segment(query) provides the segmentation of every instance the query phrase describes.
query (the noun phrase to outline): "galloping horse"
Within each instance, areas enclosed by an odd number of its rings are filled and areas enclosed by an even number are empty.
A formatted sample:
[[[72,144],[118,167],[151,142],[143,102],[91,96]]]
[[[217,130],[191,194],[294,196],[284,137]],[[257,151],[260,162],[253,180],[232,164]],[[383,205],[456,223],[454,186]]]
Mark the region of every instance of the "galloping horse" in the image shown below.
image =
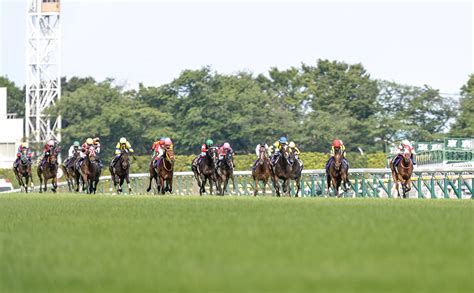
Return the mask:
[[[155,180],[157,184],[157,192],[161,192],[163,195],[167,191],[171,193],[172,191],[174,163],[175,163],[174,152],[172,148],[167,148],[169,149],[164,149],[164,153],[163,156],[157,164],[159,165],[155,168],[154,165],[155,157],[153,157],[150,166],[150,178],[149,185],[147,189],[148,193],[151,189],[152,181]],[[166,187],[164,185],[166,181]]]
[[[47,191],[47,181],[52,178],[52,185],[53,185],[51,189],[54,193],[56,192],[57,184],[57,175],[58,167],[57,154],[57,150],[50,150],[50,154],[49,154],[48,158],[44,164],[44,167],[40,162],[40,164],[37,169],[37,174],[39,178],[40,182],[40,188],[39,192],[42,193],[43,189],[42,186],[44,180],[44,191]]]
[[[233,156],[232,152],[228,150],[225,150],[225,154],[224,159],[220,162],[219,162],[217,167],[216,170],[217,186],[218,194],[223,195],[226,190],[227,190],[227,186],[230,178],[234,183],[234,178],[233,171],[234,167]]]
[[[74,183],[75,185],[76,167],[75,168],[76,164],[80,156],[80,152],[76,152],[73,157],[68,160],[67,160],[60,165],[61,168],[66,177],[66,180],[68,184],[68,188],[71,193],[74,188],[75,190]]]
[[[31,183],[32,189],[34,185],[31,168],[31,161],[29,160],[25,150],[23,150],[21,155],[20,160],[17,166],[13,168],[16,177],[18,181],[20,186],[24,188],[26,193],[28,193],[28,188],[29,182],[31,179]],[[26,178],[26,184],[23,180],[23,177]]]
[[[97,185],[98,185],[101,173],[101,167],[99,159],[96,155],[94,146],[93,148],[92,146],[91,149],[89,153],[90,166],[89,167],[89,176],[88,181],[89,193],[94,194],[95,194],[97,189]]]
[[[292,171],[292,167],[289,161],[289,153],[288,146],[284,145],[281,149],[278,157],[277,157],[273,167],[273,182],[277,197],[280,196],[280,184],[279,179],[283,180],[283,193],[290,196],[290,180]]]
[[[411,190],[411,178],[413,170],[413,164],[410,158],[411,154],[408,148],[405,148],[403,155],[400,155],[390,162],[390,167],[392,172],[392,176],[395,183],[395,187],[397,191],[398,197],[400,197],[399,186],[399,182],[402,184],[403,198],[406,198],[406,194]],[[395,160],[399,160],[398,166],[395,166]]]
[[[192,170],[198,183],[200,195],[206,192],[205,187],[206,181],[209,181],[210,189],[210,195],[213,191],[213,184],[215,184],[217,180],[215,170],[217,164],[218,158],[217,149],[216,147],[212,147],[207,150],[206,155],[200,162],[198,165],[192,164]],[[194,161],[199,159],[199,156],[194,159]]]
[[[90,147],[89,148],[88,153],[84,158],[80,166],[76,167],[75,177],[76,185],[76,192],[80,191],[79,190],[80,181],[82,181],[82,191],[86,190],[87,193],[92,193],[91,184],[92,170],[93,166],[92,165],[92,161],[95,160],[95,150],[93,146],[92,146]]]
[[[122,150],[121,154],[114,167],[111,162],[109,168],[112,180],[117,191],[117,193],[122,193],[122,185],[125,179],[130,193],[132,191],[129,178],[129,174],[130,162],[129,155],[127,150]]]
[[[271,164],[270,160],[267,156],[266,150],[264,146],[260,146],[259,151],[259,158],[255,163],[252,169],[252,175],[255,185],[254,192],[254,196],[257,196],[259,184],[261,180],[263,183],[263,195],[265,195],[265,188],[272,174]]]
[[[296,197],[298,197],[298,195],[301,189],[301,176],[303,168],[303,164],[302,163],[297,157],[296,153],[294,151],[290,151],[289,161],[291,165],[291,170],[290,179],[295,181],[297,186],[297,190],[295,196]]]
[[[343,163],[343,158],[342,154],[340,150],[335,150],[334,158],[326,171],[327,187],[327,192],[329,196],[330,194],[329,190],[331,186],[332,187],[337,197],[340,197],[339,192],[339,188],[343,182],[343,188],[345,193],[347,190],[347,184],[351,185],[348,179],[348,166]]]

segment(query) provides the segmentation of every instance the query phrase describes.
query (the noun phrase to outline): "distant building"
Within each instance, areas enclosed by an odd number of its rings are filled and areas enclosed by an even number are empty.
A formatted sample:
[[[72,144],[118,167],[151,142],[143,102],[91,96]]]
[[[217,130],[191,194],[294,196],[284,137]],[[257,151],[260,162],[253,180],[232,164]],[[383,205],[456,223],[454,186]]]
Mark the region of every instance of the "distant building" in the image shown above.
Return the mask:
[[[14,161],[16,157],[16,151],[23,138],[23,119],[17,119],[15,114],[11,114],[7,113],[7,88],[0,88],[0,168],[11,168]]]

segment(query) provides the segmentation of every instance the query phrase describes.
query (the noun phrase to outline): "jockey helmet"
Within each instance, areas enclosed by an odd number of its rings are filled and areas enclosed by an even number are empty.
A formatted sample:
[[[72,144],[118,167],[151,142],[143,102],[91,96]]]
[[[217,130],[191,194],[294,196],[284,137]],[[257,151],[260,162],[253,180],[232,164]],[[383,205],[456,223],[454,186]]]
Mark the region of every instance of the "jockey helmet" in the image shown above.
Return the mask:
[[[287,138],[283,136],[281,138],[280,136],[279,142],[282,143],[287,143]]]
[[[74,141],[73,146],[77,147],[81,146],[80,145],[79,141]]]
[[[92,140],[95,142],[100,142],[100,138],[98,137],[96,137]]]
[[[48,141],[48,145],[50,146],[54,146],[54,142],[52,139]]]
[[[121,137],[119,141],[120,144],[126,144],[127,142],[127,141],[125,137]]]
[[[223,144],[223,148],[226,149],[230,149],[230,144],[227,142]]]
[[[172,144],[172,140],[170,138],[166,138],[164,141],[165,145],[170,146]]]
[[[211,139],[207,139],[205,144],[208,146],[213,146],[214,144],[213,140]]]
[[[93,139],[91,138],[87,138],[86,143],[89,145],[93,144]]]
[[[407,139],[403,139],[405,140],[402,140],[401,144],[404,145],[410,145],[410,143]]]
[[[296,146],[296,145],[292,140],[289,144],[290,149],[291,148],[295,148]]]
[[[335,147],[341,147],[341,141],[339,139],[335,139],[335,141],[334,139],[332,145]]]
[[[22,143],[22,146],[21,144],[22,148],[28,148],[28,143],[24,142],[26,143]]]

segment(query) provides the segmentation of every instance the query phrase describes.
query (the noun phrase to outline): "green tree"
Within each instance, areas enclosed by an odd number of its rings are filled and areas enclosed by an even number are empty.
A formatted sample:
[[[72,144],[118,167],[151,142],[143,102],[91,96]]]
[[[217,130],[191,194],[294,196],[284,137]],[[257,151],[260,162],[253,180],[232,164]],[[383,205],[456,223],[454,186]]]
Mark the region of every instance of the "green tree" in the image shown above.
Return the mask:
[[[21,89],[15,85],[14,81],[10,81],[7,77],[0,76],[0,87],[7,87],[7,113],[16,113],[18,117],[22,118],[25,114],[25,91],[24,87]]]
[[[474,137],[474,74],[471,74],[467,82],[461,89],[461,95],[459,111],[456,120],[451,129],[450,133],[455,136],[462,137]]]

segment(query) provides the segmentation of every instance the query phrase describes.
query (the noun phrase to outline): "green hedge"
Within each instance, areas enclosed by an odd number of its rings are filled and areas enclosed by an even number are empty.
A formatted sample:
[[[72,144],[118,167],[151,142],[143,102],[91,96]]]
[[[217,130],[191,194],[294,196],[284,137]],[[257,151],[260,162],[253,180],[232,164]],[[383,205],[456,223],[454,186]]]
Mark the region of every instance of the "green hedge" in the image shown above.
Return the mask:
[[[364,155],[363,156],[357,153],[347,153],[347,159],[349,160],[351,168],[384,168],[386,165],[386,157],[384,153],[376,153]],[[329,156],[328,154],[312,152],[308,152],[306,153],[302,153],[300,157],[304,163],[304,169],[323,169]],[[246,170],[250,170],[256,158],[255,154],[243,154],[235,156],[235,166],[237,171]],[[131,173],[147,173],[149,169],[148,168],[151,158],[148,156],[137,156],[136,160],[132,160]],[[191,171],[191,163],[196,155],[176,155],[175,171]],[[17,189],[18,188],[18,184],[11,168],[0,169],[0,178],[9,179]],[[109,161],[104,160],[104,168],[102,174],[103,176],[110,175],[108,168],[107,168]],[[36,185],[40,182],[36,174],[36,167],[33,167],[33,179]],[[64,180],[63,176],[60,181]]]

